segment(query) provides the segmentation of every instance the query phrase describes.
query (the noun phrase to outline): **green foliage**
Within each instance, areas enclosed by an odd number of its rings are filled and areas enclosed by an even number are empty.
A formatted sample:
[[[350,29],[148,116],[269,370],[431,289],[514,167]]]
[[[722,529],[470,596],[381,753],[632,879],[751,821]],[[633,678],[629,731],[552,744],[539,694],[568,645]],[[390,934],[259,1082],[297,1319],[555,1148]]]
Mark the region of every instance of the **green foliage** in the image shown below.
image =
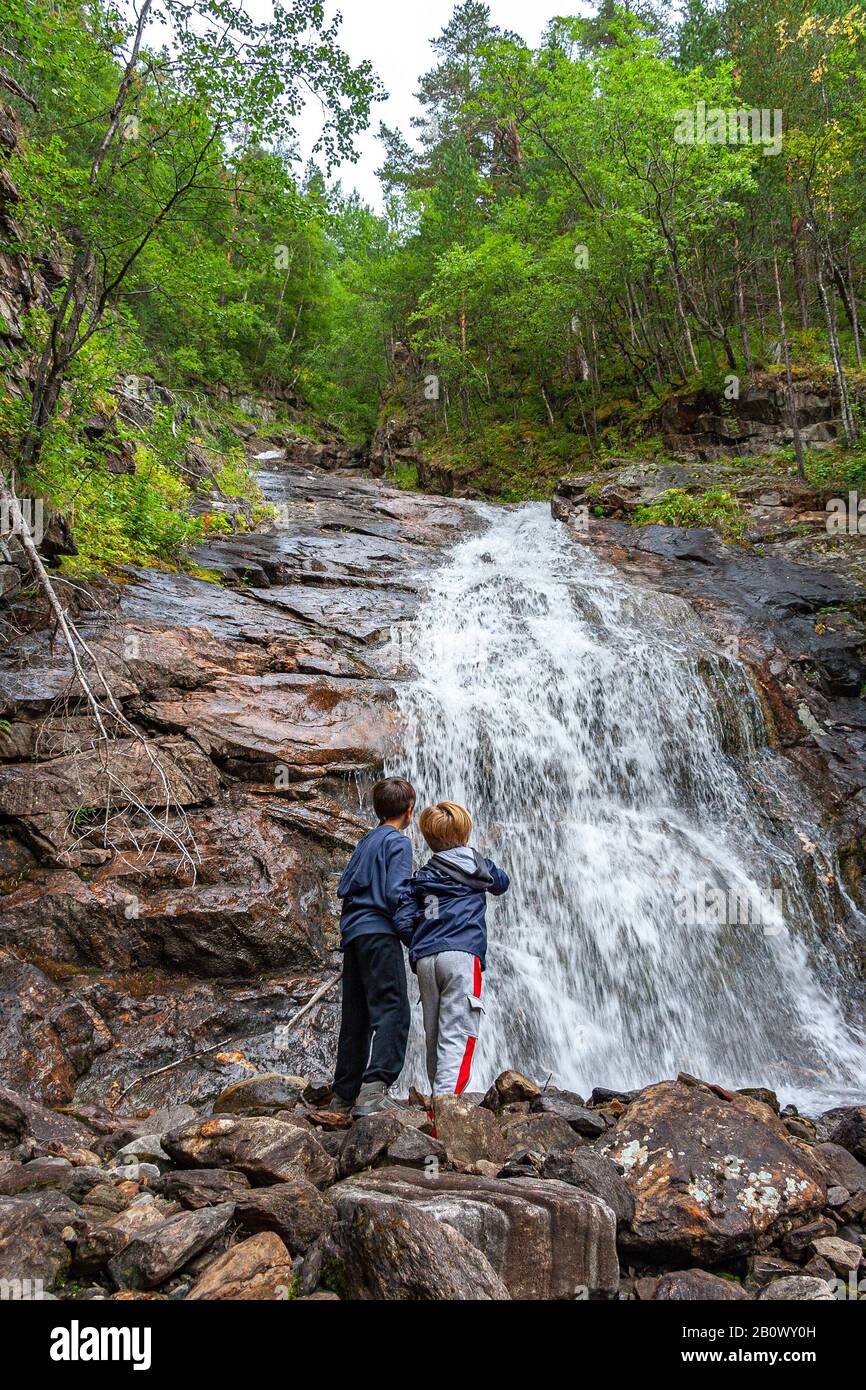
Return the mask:
[[[664,491],[654,503],[636,508],[632,518],[636,526],[655,524],[677,527],[712,527],[728,540],[740,540],[744,534],[747,518],[738,500],[725,490],[717,488],[710,489],[698,494],[691,494],[685,490],[675,488]]]

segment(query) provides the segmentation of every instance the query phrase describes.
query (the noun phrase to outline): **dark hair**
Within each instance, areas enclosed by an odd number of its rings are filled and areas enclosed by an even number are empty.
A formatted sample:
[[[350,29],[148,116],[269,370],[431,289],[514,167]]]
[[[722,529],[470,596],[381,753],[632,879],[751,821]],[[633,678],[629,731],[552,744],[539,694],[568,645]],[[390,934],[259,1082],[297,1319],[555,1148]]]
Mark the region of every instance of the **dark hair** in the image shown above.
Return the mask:
[[[403,778],[392,777],[378,780],[372,790],[373,806],[380,823],[400,816],[413,807],[416,801],[416,793],[411,784]]]

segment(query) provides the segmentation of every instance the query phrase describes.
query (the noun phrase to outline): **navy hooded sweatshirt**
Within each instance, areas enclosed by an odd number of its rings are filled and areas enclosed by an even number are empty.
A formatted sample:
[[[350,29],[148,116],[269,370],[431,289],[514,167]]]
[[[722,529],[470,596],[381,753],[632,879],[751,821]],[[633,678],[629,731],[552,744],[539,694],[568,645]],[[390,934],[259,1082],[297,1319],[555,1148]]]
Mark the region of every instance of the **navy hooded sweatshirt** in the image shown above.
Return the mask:
[[[379,934],[399,935],[408,946],[410,937],[395,924],[395,914],[403,896],[413,868],[413,853],[409,839],[392,826],[384,824],[367,833],[355,849],[341,877],[337,892],[342,901],[341,932],[343,946],[360,936]]]
[[[409,881],[396,920],[398,932],[404,941],[411,932],[410,961],[413,968],[419,958],[447,951],[462,951],[478,957],[485,969],[487,944],[486,915],[486,895],[500,896],[509,888],[509,878],[492,860],[483,858],[478,851],[466,847],[433,855],[426,865]]]

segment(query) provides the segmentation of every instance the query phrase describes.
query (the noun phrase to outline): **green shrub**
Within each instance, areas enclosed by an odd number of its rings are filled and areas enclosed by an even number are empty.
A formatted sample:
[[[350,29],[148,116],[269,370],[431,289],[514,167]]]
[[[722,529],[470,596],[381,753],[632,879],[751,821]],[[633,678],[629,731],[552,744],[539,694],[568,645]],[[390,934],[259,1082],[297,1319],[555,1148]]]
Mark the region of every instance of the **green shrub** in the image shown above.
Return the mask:
[[[712,527],[729,540],[741,540],[745,530],[747,518],[738,500],[725,490],[714,488],[699,494],[692,494],[683,489],[675,488],[664,491],[654,503],[636,508],[632,518],[633,524],[639,526],[655,524],[677,527]]]

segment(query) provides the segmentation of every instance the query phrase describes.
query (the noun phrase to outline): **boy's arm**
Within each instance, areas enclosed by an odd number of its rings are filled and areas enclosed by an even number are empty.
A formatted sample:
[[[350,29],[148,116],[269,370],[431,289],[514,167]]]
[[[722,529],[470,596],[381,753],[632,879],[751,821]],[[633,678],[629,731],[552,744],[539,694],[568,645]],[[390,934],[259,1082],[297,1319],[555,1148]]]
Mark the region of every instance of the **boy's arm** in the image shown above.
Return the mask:
[[[419,914],[419,906],[415,891],[414,885],[411,881],[405,887],[400,901],[393,917],[395,928],[398,936],[407,949],[411,947],[412,939],[417,925]]]
[[[389,845],[387,851],[385,885],[385,897],[389,911],[394,915],[400,906],[406,887],[413,873],[413,855],[410,841],[401,835],[399,843]],[[390,840],[394,840],[393,835]]]
[[[486,859],[485,862],[493,880],[492,885],[486,890],[494,896],[499,896],[505,893],[508,889],[510,885],[509,876],[490,859]]]
[[[417,907],[411,883],[413,868],[413,856],[411,844],[405,837],[401,837],[400,843],[389,845],[386,867],[385,893],[388,906],[392,914],[395,929],[403,944],[409,947],[415,927]]]

